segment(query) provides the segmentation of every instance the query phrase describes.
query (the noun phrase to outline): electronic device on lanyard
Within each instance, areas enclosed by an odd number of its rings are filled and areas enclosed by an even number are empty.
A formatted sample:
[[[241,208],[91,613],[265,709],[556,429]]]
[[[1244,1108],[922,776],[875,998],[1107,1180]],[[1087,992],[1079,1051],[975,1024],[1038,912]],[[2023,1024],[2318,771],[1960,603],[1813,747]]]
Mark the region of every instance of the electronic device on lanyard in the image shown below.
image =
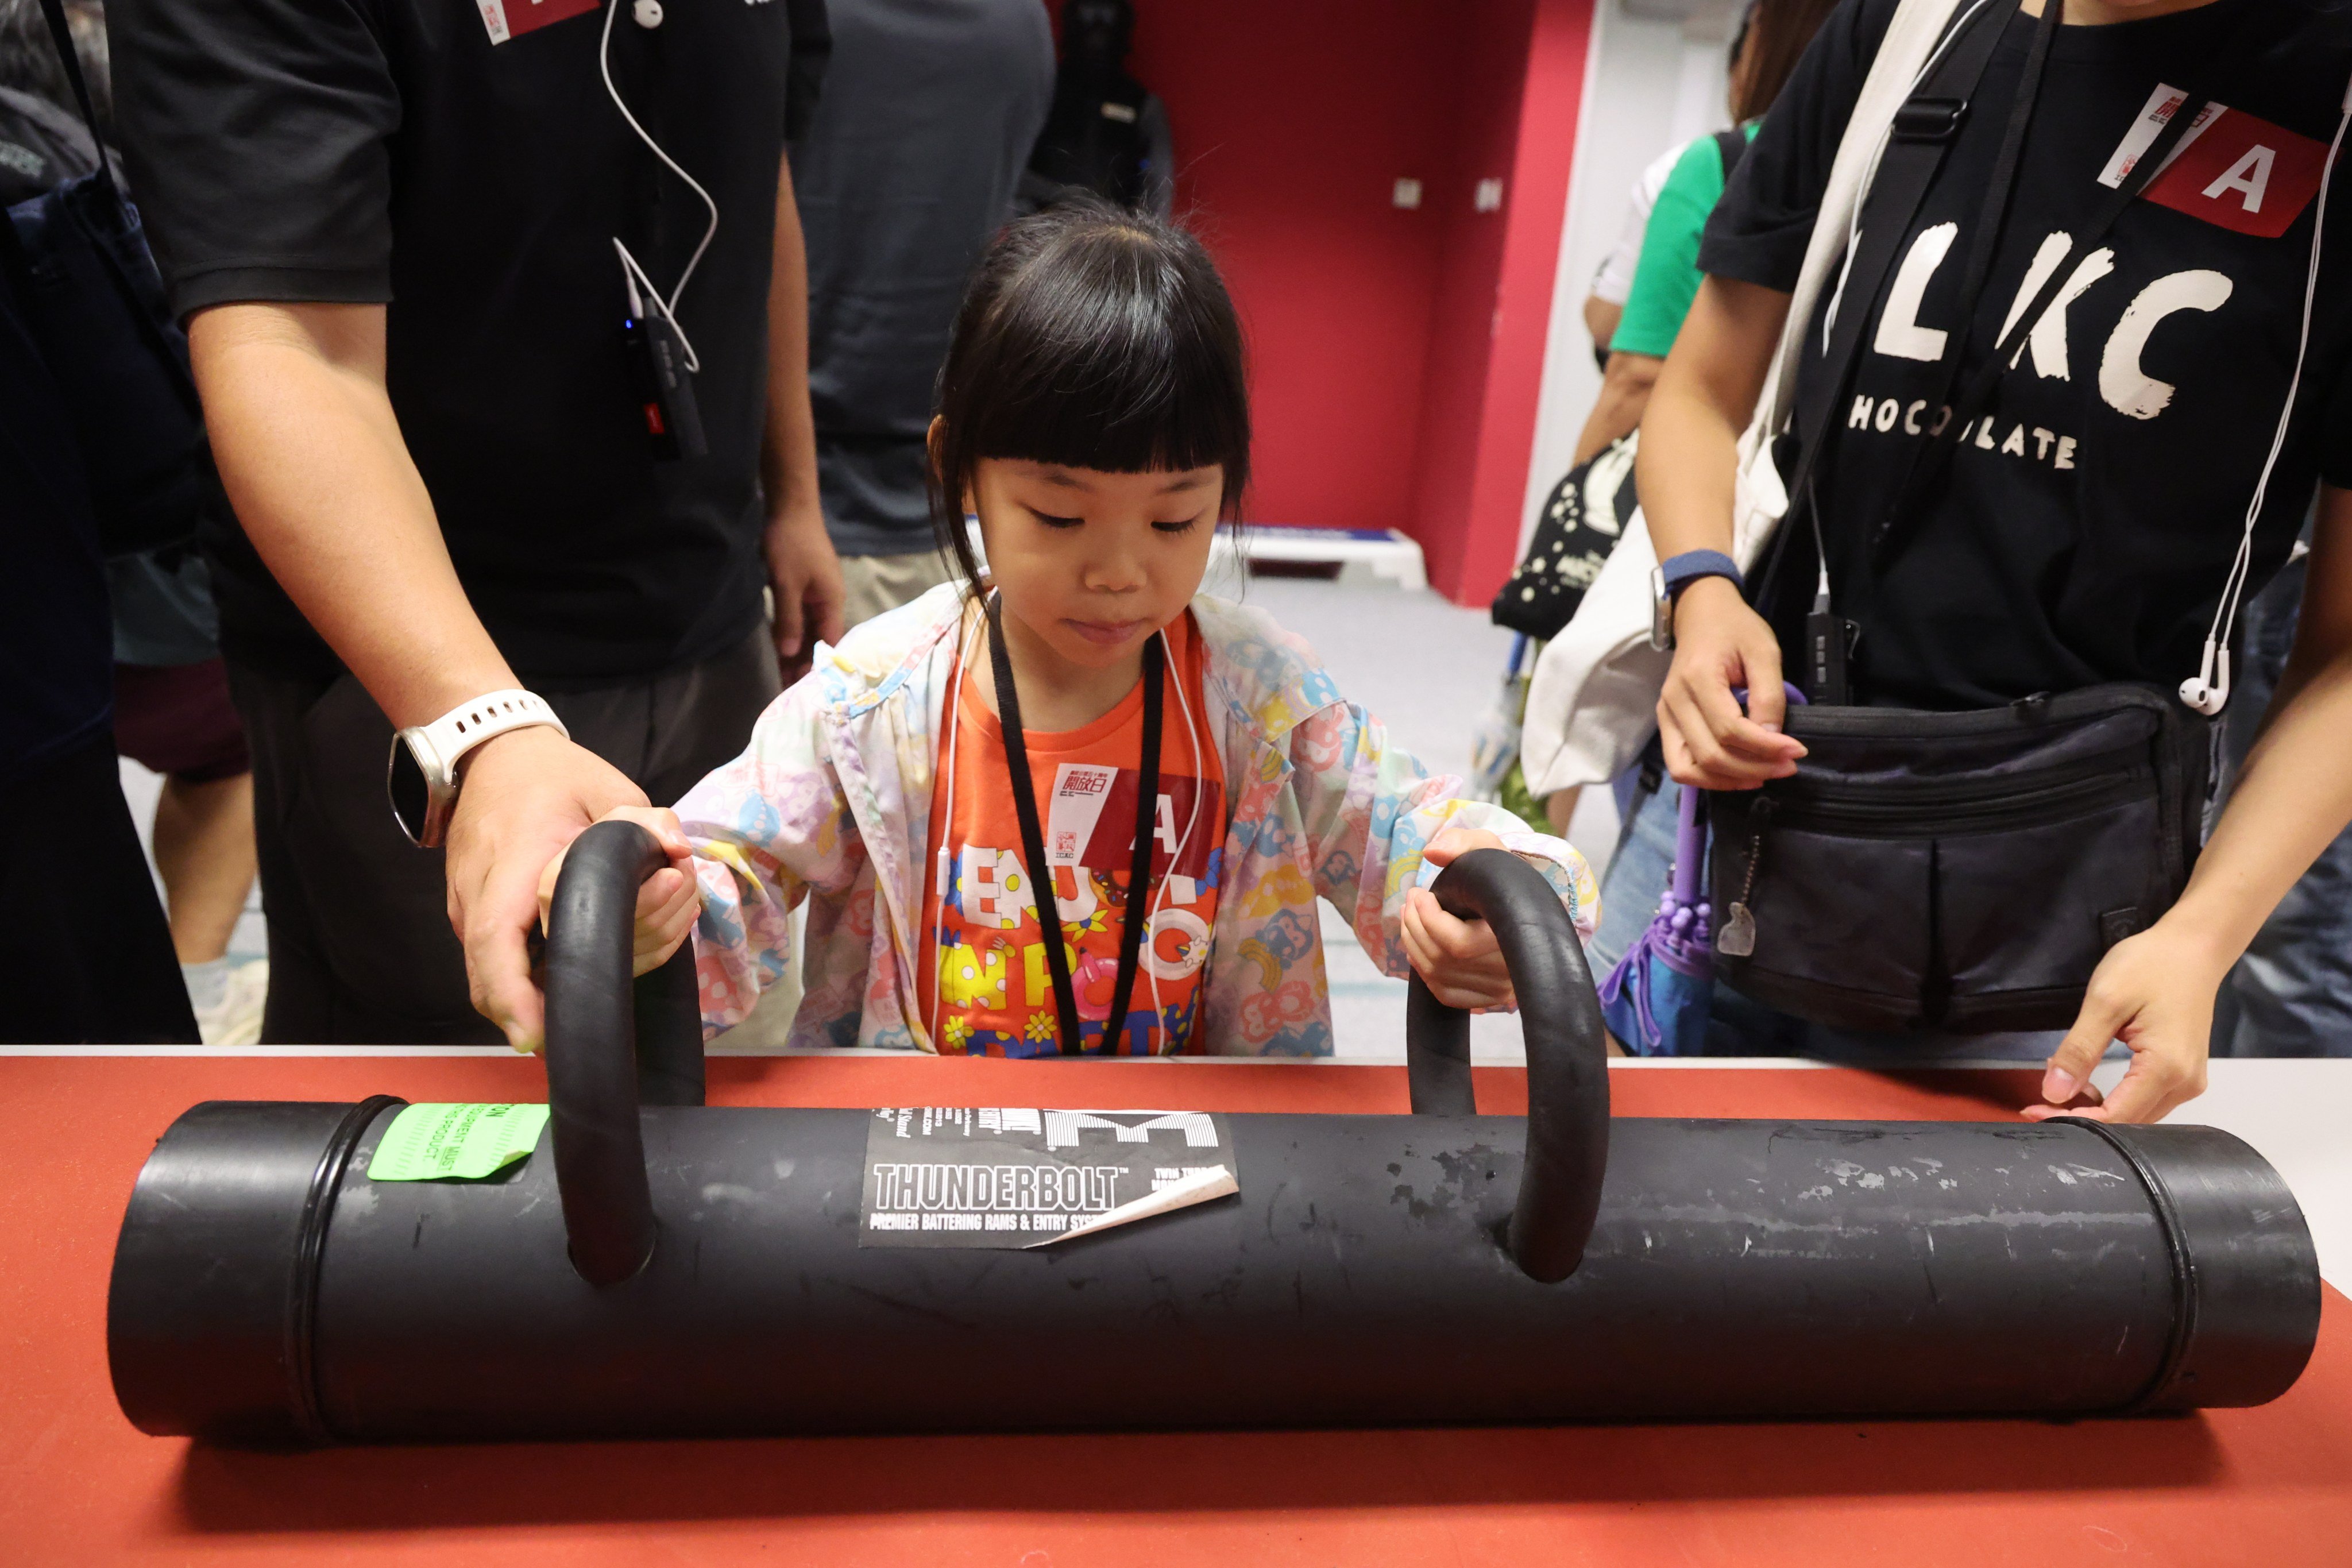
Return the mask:
[[[677,315],[676,306],[715,235],[719,221],[719,207],[703,185],[690,175],[651,137],[620,97],[611,74],[609,53],[614,19],[621,8],[617,0],[607,5],[599,49],[600,71],[609,96],[628,126],[662,163],[698,196],[709,213],[706,229],[673,289],[665,296],[617,236],[612,240],[623,274],[629,310],[623,322],[624,345],[632,388],[641,411],[654,457],[667,460],[699,458],[709,451],[692,380],[700,368],[698,358]],[[658,0],[638,0],[632,9],[633,20],[643,29],[658,27],[665,17]]]
[[[708,447],[688,363],[688,348],[682,333],[666,314],[647,312],[634,270],[624,267],[630,310],[623,324],[629,373],[656,458],[665,459],[690,458],[707,456]]]

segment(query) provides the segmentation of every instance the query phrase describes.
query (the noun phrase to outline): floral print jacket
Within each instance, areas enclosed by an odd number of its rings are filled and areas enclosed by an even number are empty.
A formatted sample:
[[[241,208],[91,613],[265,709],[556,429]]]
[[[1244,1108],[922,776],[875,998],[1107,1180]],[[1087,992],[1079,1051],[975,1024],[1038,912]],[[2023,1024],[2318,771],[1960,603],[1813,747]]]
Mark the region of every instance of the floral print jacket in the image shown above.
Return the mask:
[[[934,763],[967,601],[952,583],[854,630],[761,715],[745,753],[700,782],[676,807],[695,848],[703,909],[694,937],[706,1035],[737,1024],[792,961],[790,910],[808,900],[803,1000],[787,1041],[792,1047],[858,1047],[932,1050],[915,1000]],[[1225,1055],[1328,1056],[1334,1047],[1315,899],[1331,900],[1386,973],[1408,973],[1399,920],[1428,841],[1447,826],[1489,828],[1545,872],[1588,939],[1597,920],[1597,886],[1582,858],[1561,839],[1534,833],[1500,807],[1458,799],[1459,779],[1430,776],[1361,709],[1345,701],[1307,646],[1259,611],[1202,595],[1191,606],[1204,646],[1205,723],[1223,759],[1232,812],[1196,1050]]]

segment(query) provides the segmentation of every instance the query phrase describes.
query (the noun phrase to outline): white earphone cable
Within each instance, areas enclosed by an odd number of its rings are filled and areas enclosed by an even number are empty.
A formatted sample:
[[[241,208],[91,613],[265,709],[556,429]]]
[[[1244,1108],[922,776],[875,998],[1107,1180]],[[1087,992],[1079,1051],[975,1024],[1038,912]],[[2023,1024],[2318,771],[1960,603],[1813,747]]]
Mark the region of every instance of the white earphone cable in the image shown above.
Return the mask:
[[[677,163],[643,127],[618,93],[610,70],[609,48],[614,17],[622,7],[618,0],[608,0],[599,49],[600,73],[611,100],[632,131],[670,172],[686,184],[702,202],[709,213],[705,231],[672,290],[665,297],[617,236],[612,241],[633,284],[633,309],[643,310],[635,300],[634,285],[641,284],[647,297],[678,335],[686,368],[691,373],[699,373],[699,359],[677,313],[677,305],[713,239],[719,224],[719,207],[705,187]]]
[[[2189,706],[2210,716],[2226,706],[2231,686],[2228,647],[2251,575],[2252,549],[2270,480],[2290,431],[2311,332],[2332,178],[2352,117],[2352,81],[2347,81],[2341,116],[2322,171],[2314,216],[2315,226],[2307,270],[2297,349],[2282,411],[2245,515],[2241,539],[2204,644],[2199,676],[2182,685],[2182,698]]]
[[[1171,857],[1170,877],[1176,874],[1198,818],[1204,786],[1202,780],[1202,752],[1197,727],[1185,691],[1186,682],[1181,671],[1171,670],[1171,680],[1184,715],[1192,761],[1193,793],[1185,827]],[[1165,1017],[1150,948],[1155,926],[1168,892],[1168,879],[1163,878],[1154,898],[1142,938],[1146,975],[1150,989],[1155,1026],[1165,1030]],[[1171,664],[1174,657],[1163,632],[1159,634]],[[1150,803],[1156,832],[1157,801]]]
[[[950,888],[950,871],[954,850],[950,841],[953,834],[958,731],[963,687],[973,628],[968,625],[960,633],[957,659],[950,675],[951,686],[946,699],[949,709],[944,816],[940,827],[940,847],[934,864],[934,889],[943,907]],[[940,1052],[939,1019],[944,983],[943,919],[933,922],[934,973],[932,1003],[927,1021],[934,1052]]]

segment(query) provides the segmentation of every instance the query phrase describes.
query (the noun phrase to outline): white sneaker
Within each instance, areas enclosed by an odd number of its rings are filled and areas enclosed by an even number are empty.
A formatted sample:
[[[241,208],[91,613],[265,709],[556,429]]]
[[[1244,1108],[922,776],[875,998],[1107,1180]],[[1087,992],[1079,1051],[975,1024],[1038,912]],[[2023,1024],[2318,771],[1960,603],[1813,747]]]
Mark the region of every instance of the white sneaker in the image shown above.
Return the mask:
[[[268,965],[266,957],[232,966],[219,1003],[210,1007],[197,1007],[195,1014],[203,1044],[214,1047],[237,1047],[257,1043],[268,987]]]

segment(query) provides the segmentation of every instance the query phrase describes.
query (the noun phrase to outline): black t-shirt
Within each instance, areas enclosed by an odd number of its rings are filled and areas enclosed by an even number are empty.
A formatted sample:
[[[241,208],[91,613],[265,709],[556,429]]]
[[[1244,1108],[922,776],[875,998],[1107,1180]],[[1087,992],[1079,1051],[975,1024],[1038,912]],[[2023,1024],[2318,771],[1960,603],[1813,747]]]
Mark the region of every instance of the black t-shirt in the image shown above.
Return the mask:
[[[1834,409],[1820,487],[1835,604],[1864,625],[1858,662],[1867,700],[1945,710],[2122,679],[2173,685],[2195,671],[2294,368],[2320,173],[2352,72],[2352,8],[2336,0],[2217,0],[2211,5],[2141,21],[2060,28],[1977,318],[1956,331],[1962,275],[2034,24],[2012,14],[1960,130],[1873,301],[1855,371]],[[1846,0],[1819,33],[1710,219],[1700,255],[1703,271],[1791,290],[1832,158],[1895,0]],[[2286,558],[2317,479],[2352,486],[2352,180],[2338,171],[2296,412],[2268,486],[2252,560],[2257,588]],[[2068,289],[1956,452],[1940,491],[1920,500],[1909,545],[1874,580],[1865,536],[1893,504],[1945,376],[1942,360],[1965,345],[1962,377],[1983,363],[2018,300],[2054,267],[2068,270]],[[2223,107],[2086,258],[2056,238],[2084,229],[2112,185],[2115,158],[2166,87],[2202,93]],[[1785,627],[1812,595],[1810,542],[1791,539],[1804,569],[1780,573],[1774,621]],[[1815,315],[1799,397],[1821,391],[1822,314]]]
[[[706,229],[706,207],[632,132],[606,92],[597,59],[604,9],[579,0],[110,0],[110,27],[121,136],[146,226],[180,313],[230,300],[388,302],[386,384],[470,601],[511,663],[533,683],[555,687],[632,679],[699,660],[747,635],[761,613],[758,459],[764,410],[765,328],[789,41],[784,5],[767,0],[669,0],[656,28],[639,26],[624,0],[610,37],[613,84],[646,129],[718,202],[719,226],[677,308],[703,367],[694,383],[709,455],[666,463],[653,458],[624,354],[625,288],[613,241],[620,237],[664,290],[672,288]],[[281,669],[332,668],[332,660],[240,535],[217,542],[224,644],[236,657]],[[493,45],[489,16],[510,36]]]
[[[887,555],[931,548],[926,439],[939,370],[968,276],[991,237],[1010,217],[1013,191],[1051,100],[1056,59],[1046,11],[1036,0],[829,0],[833,47],[824,92],[807,138],[792,153],[810,275],[810,381],[826,522],[835,544],[847,555]]]

